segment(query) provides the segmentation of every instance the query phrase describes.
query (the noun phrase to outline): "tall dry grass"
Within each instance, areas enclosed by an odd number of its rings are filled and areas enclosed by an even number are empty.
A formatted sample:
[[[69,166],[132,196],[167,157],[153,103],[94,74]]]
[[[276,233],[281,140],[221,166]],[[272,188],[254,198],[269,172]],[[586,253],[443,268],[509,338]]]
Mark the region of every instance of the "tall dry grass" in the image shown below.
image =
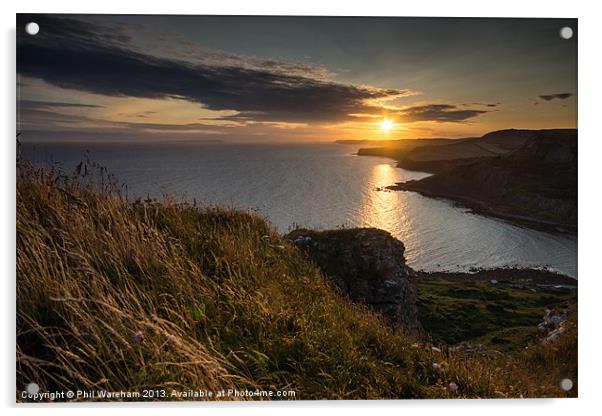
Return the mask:
[[[20,173],[17,194],[17,319],[18,331],[17,361],[20,381],[36,381],[44,390],[102,389],[113,391],[155,387],[193,387],[203,389],[230,388],[256,385],[249,379],[234,373],[228,359],[209,343],[197,340],[189,306],[199,299],[216,296],[217,284],[204,276],[198,265],[188,257],[180,243],[138,220],[134,212],[119,195],[106,192],[95,193],[79,180],[62,178],[58,172],[30,171]]]
[[[388,327],[379,316],[349,301],[330,286],[322,274],[300,251],[288,244],[261,218],[247,213],[215,207],[200,207],[169,200],[127,202],[104,172],[92,176],[90,163],[84,162],[73,176],[51,169],[36,169],[21,160],[18,167],[17,205],[17,390],[34,381],[44,390],[104,389],[108,391],[153,389],[184,390],[262,389],[296,391],[295,399],[318,399],[561,396],[556,375],[548,368],[563,351],[544,351],[537,347],[520,357],[450,355],[436,350]],[[576,356],[564,365],[576,369]]]

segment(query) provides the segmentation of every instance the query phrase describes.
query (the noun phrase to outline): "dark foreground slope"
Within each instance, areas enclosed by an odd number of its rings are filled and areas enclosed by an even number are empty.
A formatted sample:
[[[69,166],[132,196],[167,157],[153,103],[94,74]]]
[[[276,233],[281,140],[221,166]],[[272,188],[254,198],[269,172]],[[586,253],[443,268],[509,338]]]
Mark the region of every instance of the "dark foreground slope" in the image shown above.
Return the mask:
[[[181,392],[194,391],[289,391],[295,394],[261,398],[288,399],[565,396],[576,394],[576,388],[566,394],[557,388],[559,377],[576,372],[576,332],[551,346],[538,346],[511,359],[504,356],[467,355],[437,350],[389,326],[382,317],[342,295],[307,257],[305,253],[283,239],[260,218],[245,213],[217,208],[201,208],[169,201],[129,203],[114,192],[89,183],[89,177],[70,179],[54,172],[33,172],[25,165],[19,165],[17,189],[17,399],[26,384],[34,380],[43,391],[89,389],[107,391],[141,391],[151,389],[165,392],[145,399],[160,400],[181,400]],[[258,398],[227,393],[222,399]]]
[[[477,212],[506,219],[535,228],[576,232],[577,220],[577,130],[542,130],[533,133],[526,142],[516,150],[502,156],[479,158],[459,163],[430,177],[417,181],[411,181],[391,186],[390,189],[416,191],[429,196],[440,197],[453,200],[471,208]]]

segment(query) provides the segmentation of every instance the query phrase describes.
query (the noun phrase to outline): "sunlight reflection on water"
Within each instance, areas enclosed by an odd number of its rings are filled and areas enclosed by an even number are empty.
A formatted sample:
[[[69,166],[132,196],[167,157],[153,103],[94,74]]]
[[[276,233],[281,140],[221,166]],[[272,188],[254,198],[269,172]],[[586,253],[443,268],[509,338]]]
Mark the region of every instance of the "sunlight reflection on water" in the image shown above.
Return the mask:
[[[372,170],[371,176],[368,181],[374,188],[372,192],[366,192],[364,195],[364,201],[362,205],[362,212],[361,216],[363,225],[387,230],[391,230],[397,227],[402,226],[407,227],[406,210],[399,206],[398,199],[393,192],[384,187],[396,183],[399,179],[396,173],[396,168],[390,163],[381,163],[374,166]]]

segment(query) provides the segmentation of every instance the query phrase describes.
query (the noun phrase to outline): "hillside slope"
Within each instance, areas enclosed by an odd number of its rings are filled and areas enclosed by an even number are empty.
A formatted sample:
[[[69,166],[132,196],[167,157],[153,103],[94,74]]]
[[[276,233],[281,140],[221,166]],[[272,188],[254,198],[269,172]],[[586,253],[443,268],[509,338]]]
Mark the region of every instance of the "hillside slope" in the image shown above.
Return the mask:
[[[469,138],[451,141],[451,143],[440,146],[425,146],[417,147],[403,156],[412,161],[417,162],[445,161],[459,159],[467,159],[483,157],[489,157],[507,154],[521,147],[533,134],[535,130],[525,130],[507,129],[488,133],[481,137]]]
[[[202,208],[167,200],[127,202],[105,180],[95,180],[87,175],[68,177],[58,171],[35,171],[22,161],[17,168],[17,392],[34,379],[42,391],[87,389],[139,391],[149,389],[166,392],[143,400],[182,400],[172,393],[190,390],[275,391],[295,392],[285,396],[261,397],[235,394],[209,399],[321,399],[556,396],[576,395],[576,389],[566,393],[558,390],[558,377],[576,369],[576,333],[552,347],[538,347],[511,360],[503,356],[468,356],[442,351],[390,327],[381,316],[343,296],[305,255],[255,215],[217,208]]]

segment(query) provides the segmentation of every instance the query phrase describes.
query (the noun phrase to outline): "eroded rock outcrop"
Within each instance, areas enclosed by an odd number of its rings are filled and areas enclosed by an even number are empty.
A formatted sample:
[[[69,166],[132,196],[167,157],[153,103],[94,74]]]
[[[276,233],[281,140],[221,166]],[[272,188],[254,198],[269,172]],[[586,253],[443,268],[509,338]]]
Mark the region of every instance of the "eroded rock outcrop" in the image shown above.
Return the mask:
[[[417,334],[421,332],[416,303],[416,290],[411,273],[411,269],[406,265],[404,254],[405,248],[402,242],[394,238],[387,231],[371,228],[359,228],[324,231],[320,232],[301,229],[293,230],[286,238],[308,254],[311,258],[343,293],[347,294],[353,301],[364,303],[385,316],[393,325],[401,327],[407,332]]]
[[[571,310],[568,308],[563,308],[559,309],[545,309],[543,321],[538,325],[538,329],[541,335],[541,343],[547,344],[556,342],[566,332],[566,323],[571,315]]]

